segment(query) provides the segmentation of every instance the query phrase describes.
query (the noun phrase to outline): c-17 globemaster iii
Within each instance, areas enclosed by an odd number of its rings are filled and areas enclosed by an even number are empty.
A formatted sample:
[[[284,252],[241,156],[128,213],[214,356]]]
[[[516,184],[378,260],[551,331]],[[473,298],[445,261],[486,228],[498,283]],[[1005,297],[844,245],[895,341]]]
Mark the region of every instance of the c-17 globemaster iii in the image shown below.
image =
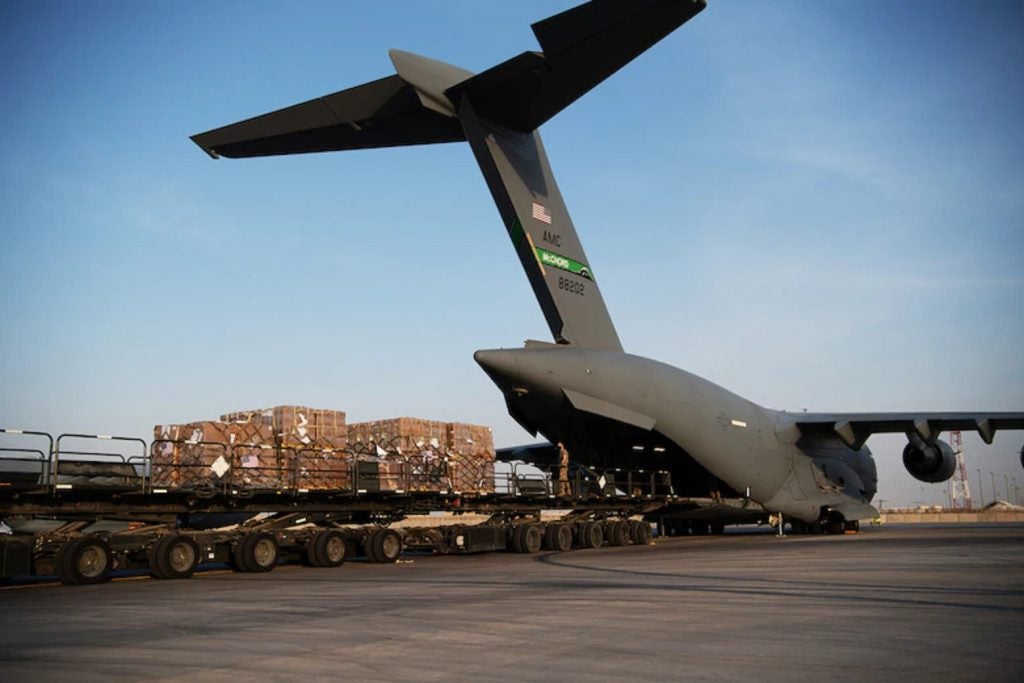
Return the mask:
[[[842,529],[844,523],[875,516],[876,466],[865,441],[876,432],[904,432],[909,439],[902,456],[909,473],[923,482],[944,482],[954,473],[955,453],[938,435],[945,430],[974,430],[989,444],[998,429],[1024,429],[1024,413],[790,413],[767,409],[681,369],[624,352],[606,307],[598,283],[559,191],[537,130],[543,123],[704,9],[705,0],[593,0],[531,26],[543,52],[525,52],[478,74],[415,54],[391,50],[395,75],[194,136],[193,140],[213,157],[249,157],[462,141],[469,142],[553,336],[555,342],[527,342],[525,348],[477,351],[474,358],[503,392],[510,415],[528,431],[565,445],[577,463],[594,466],[656,466],[670,470],[678,494],[693,498],[739,500],[738,511],[751,514],[779,513],[791,519],[796,529]]]

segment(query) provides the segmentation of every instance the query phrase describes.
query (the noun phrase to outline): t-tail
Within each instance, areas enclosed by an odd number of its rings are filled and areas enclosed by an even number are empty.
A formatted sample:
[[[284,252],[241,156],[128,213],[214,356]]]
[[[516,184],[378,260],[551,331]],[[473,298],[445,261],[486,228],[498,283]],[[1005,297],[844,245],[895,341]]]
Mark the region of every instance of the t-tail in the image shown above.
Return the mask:
[[[452,65],[398,50],[390,51],[395,75],[194,136],[193,140],[210,155],[235,158],[462,141],[468,140],[556,342],[585,348],[623,350],[602,297],[595,272],[587,258],[556,183],[537,129],[546,121],[705,8],[705,0],[593,0],[532,25],[543,52],[525,52],[476,75]]]

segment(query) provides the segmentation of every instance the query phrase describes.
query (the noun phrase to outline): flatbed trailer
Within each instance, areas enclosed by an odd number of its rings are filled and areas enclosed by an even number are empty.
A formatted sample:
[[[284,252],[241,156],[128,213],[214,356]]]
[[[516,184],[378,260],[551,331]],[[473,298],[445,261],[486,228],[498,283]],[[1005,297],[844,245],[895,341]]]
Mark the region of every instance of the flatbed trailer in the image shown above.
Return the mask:
[[[234,473],[243,471],[241,460],[250,445],[222,444],[225,460],[213,486],[193,487],[155,486],[150,457],[160,441],[102,435],[64,434],[0,429],[0,433],[34,440],[37,448],[0,448],[0,517],[11,532],[0,536],[0,580],[37,576],[55,576],[68,585],[100,583],[122,569],[145,569],[157,579],[188,578],[204,563],[224,563],[241,572],[268,572],[281,563],[300,563],[316,567],[336,567],[359,555],[371,562],[394,562],[406,551],[460,554],[507,550],[516,552],[561,551],[605,545],[648,544],[652,534],[650,523],[638,519],[676,501],[667,472],[544,468],[515,462],[471,492],[447,488],[443,467],[432,469],[429,483],[413,462],[390,459],[391,473],[383,480],[372,465],[376,456],[352,454],[343,461],[349,486],[343,489],[302,489],[283,463],[270,479],[277,486],[257,489],[243,486]],[[447,513],[447,524],[416,525],[412,520],[429,513]],[[109,449],[72,450],[69,441],[105,442]],[[131,455],[110,450],[110,444],[129,448]],[[544,510],[556,511],[554,519],[542,520]]]

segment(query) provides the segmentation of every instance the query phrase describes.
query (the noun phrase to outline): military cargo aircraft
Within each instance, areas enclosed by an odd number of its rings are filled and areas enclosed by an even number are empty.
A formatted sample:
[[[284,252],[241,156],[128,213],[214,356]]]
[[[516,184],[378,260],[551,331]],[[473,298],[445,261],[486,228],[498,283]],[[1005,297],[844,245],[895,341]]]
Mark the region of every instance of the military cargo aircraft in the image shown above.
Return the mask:
[[[740,514],[787,516],[795,530],[842,530],[846,524],[878,515],[871,503],[877,484],[875,463],[865,441],[876,432],[901,432],[908,436],[902,459],[909,473],[923,482],[943,482],[953,475],[956,457],[948,444],[937,437],[945,430],[974,430],[989,444],[998,429],[1024,429],[1024,413],[792,413],[765,408],[683,370],[624,352],[597,281],[556,183],[537,128],[705,8],[705,0],[593,0],[532,25],[542,51],[527,51],[478,74],[397,49],[389,53],[397,74],[194,136],[192,140],[213,157],[250,157],[463,141],[468,142],[484,176],[505,227],[550,328],[554,342],[527,342],[524,348],[476,351],[475,360],[503,392],[510,415],[529,432],[565,445],[576,463],[593,466],[651,466],[669,469],[678,495],[711,501],[732,500]],[[515,450],[534,462],[552,454],[552,445]]]

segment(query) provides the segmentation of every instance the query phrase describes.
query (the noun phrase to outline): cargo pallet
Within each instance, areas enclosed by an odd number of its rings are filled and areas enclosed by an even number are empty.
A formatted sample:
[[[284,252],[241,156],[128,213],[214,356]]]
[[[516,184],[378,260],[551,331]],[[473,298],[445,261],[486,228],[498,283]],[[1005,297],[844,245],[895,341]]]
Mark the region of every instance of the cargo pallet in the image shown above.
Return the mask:
[[[258,479],[276,483],[275,488],[250,488],[243,485],[244,455],[261,444],[199,444],[221,449],[223,457],[210,486],[155,486],[151,468],[151,453],[165,441],[107,435],[61,434],[55,438],[47,432],[0,429],[0,433],[35,440],[36,448],[0,448],[0,520],[6,521],[13,533],[0,536],[0,579],[54,575],[67,585],[100,583],[122,569],[147,569],[152,576],[163,579],[188,578],[204,563],[224,563],[241,572],[268,572],[281,563],[300,563],[315,567],[336,567],[359,555],[370,562],[393,563],[406,551],[463,554],[506,550],[523,553],[650,543],[651,524],[630,517],[647,514],[677,499],[667,472],[545,468],[525,463],[508,463],[506,471],[470,491],[454,490],[445,484],[454,480],[442,458],[427,471],[419,460],[390,456],[387,476],[378,473],[379,458],[365,453],[346,453],[343,476],[351,485],[344,489],[305,489],[297,484],[301,479],[284,464]],[[390,527],[408,516],[433,512],[454,513],[454,523],[437,526]],[[458,513],[487,514],[486,522],[458,524]],[[561,519],[541,522],[541,510],[563,511]],[[277,463],[298,462],[300,458],[277,458]],[[84,441],[93,445],[85,447],[68,445]],[[109,451],[115,444],[127,453]]]

